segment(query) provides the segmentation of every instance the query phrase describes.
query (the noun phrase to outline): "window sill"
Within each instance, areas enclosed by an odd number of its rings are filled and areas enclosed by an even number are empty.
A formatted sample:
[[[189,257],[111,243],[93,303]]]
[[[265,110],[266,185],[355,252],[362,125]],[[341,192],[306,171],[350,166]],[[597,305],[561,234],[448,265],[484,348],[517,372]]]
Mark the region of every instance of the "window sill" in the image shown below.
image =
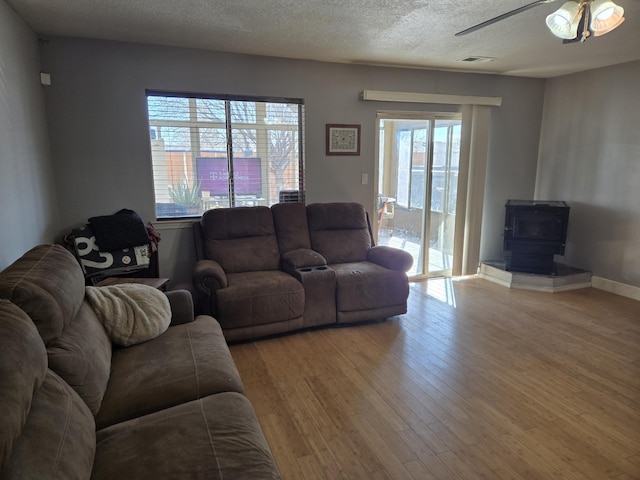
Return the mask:
[[[193,218],[168,219],[156,220],[153,224],[153,228],[158,231],[165,230],[170,230],[192,228],[193,223],[200,220],[200,217],[191,217]]]

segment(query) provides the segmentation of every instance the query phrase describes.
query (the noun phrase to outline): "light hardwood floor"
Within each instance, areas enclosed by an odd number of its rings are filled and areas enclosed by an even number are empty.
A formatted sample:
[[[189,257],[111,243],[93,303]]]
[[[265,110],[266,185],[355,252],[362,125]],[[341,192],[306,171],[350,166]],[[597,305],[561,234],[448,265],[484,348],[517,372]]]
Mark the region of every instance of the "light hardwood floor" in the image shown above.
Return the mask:
[[[231,351],[273,453],[284,479],[527,479],[640,479],[640,302],[592,288],[554,294],[513,290],[473,277],[462,281],[434,280],[412,285],[407,314],[376,324],[318,330],[231,346]]]

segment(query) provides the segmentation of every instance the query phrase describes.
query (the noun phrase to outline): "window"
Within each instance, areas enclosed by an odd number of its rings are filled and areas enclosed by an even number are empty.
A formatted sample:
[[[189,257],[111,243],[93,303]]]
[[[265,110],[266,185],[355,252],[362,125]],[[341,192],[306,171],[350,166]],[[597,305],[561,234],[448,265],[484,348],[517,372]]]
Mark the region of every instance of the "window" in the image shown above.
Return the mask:
[[[432,120],[416,120],[410,121],[382,120],[381,132],[385,125],[395,121],[395,159],[397,184],[395,194],[397,198],[397,205],[409,209],[423,209],[425,200],[425,186],[428,180],[425,176],[425,165],[431,162],[431,210],[446,213],[450,213],[455,210],[457,191],[458,163],[460,144],[461,120],[457,118],[441,118],[437,116]],[[427,147],[430,142],[433,144],[431,152]]]
[[[201,95],[196,96],[161,92],[147,92],[147,101],[157,218],[164,219],[200,216],[206,209],[238,206],[271,205],[283,199],[304,199],[304,163],[302,155],[304,106],[302,100]]]

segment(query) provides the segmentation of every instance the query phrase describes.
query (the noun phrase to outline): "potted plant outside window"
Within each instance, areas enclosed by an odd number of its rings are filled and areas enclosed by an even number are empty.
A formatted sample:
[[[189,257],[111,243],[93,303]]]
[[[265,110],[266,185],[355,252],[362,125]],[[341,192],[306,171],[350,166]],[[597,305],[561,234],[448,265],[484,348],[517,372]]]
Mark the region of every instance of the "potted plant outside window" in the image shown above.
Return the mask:
[[[176,205],[184,207],[186,210],[187,214],[198,214],[200,210],[200,199],[199,195],[201,186],[200,181],[196,181],[192,185],[186,177],[182,181],[176,184],[168,184],[168,191],[173,201]]]

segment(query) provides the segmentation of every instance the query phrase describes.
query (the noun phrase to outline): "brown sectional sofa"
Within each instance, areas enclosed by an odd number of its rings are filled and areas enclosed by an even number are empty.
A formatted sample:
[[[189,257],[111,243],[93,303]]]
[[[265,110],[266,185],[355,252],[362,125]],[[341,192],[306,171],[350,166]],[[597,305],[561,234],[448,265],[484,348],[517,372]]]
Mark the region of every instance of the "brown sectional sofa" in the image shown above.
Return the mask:
[[[210,316],[194,317],[191,297],[187,291],[167,292],[172,311],[171,326],[156,338],[128,347],[113,346],[95,312],[85,296],[85,280],[76,259],[60,245],[41,245],[31,250],[0,274],[0,478],[19,479],[276,479],[280,476],[251,405],[245,396],[242,384],[218,323]]]
[[[193,273],[193,282],[200,311],[215,316],[220,323],[228,341],[243,340],[321,325],[369,321],[406,313],[409,284],[406,273],[413,263],[411,255],[399,249],[374,245],[367,213],[364,207],[357,203],[317,203],[306,206],[300,203],[282,203],[267,207],[243,207],[209,210],[193,225],[197,260]]]

